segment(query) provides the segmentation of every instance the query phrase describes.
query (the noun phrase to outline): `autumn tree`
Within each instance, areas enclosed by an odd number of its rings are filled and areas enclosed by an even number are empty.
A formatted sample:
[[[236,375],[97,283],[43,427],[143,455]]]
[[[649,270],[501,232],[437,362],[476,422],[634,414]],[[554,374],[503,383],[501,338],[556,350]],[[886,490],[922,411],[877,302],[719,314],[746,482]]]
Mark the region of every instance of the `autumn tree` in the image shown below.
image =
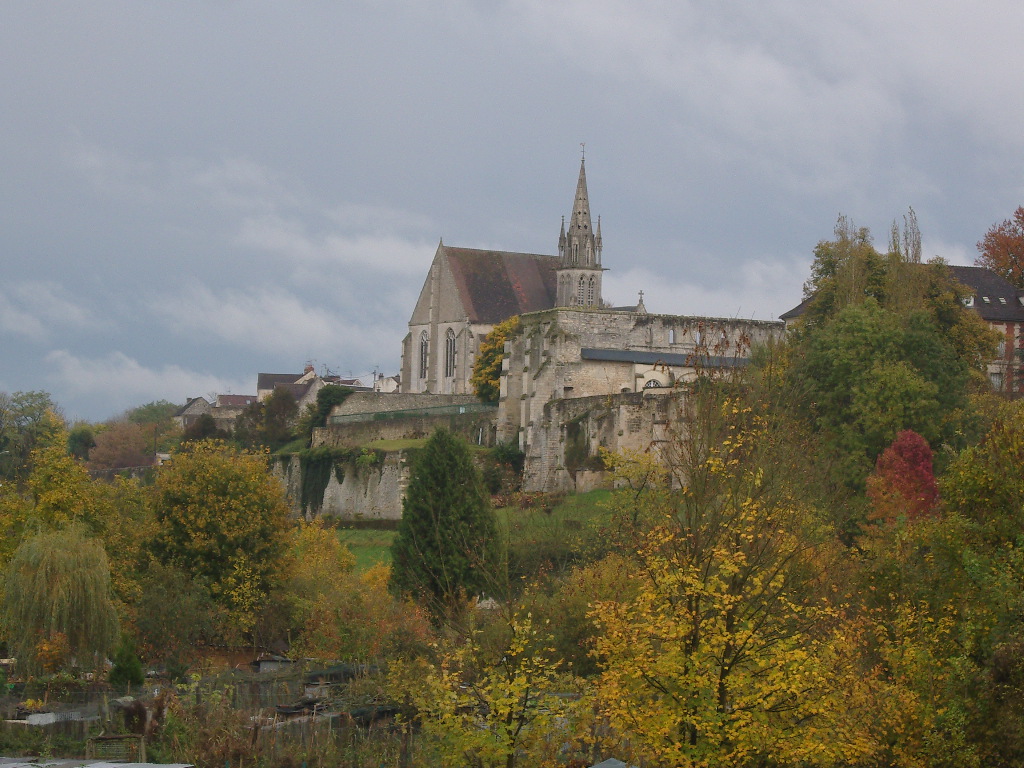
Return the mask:
[[[474,364],[471,383],[478,398],[485,402],[497,402],[500,395],[500,378],[504,353],[505,342],[520,330],[520,321],[517,315],[495,325],[482,342]]]
[[[57,430],[62,429],[64,422],[60,409],[48,393],[39,391],[0,393],[0,478],[11,480],[23,478],[31,470],[30,455],[41,441],[53,436]]]
[[[295,424],[298,411],[298,406],[294,396],[289,390],[283,387],[278,387],[263,401],[253,403],[245,408],[236,421],[235,430],[235,438],[243,445],[252,449],[263,447],[273,451],[291,441],[295,436]]]
[[[125,420],[109,423],[105,429],[96,434],[94,447],[89,451],[89,465],[91,469],[104,470],[150,466],[154,461],[151,439],[152,432],[147,433],[141,425]]]
[[[901,516],[911,521],[934,512],[938,503],[938,491],[933,469],[932,452],[925,438],[910,429],[899,432],[891,445],[882,452],[877,461],[875,471],[867,480],[867,492],[873,506],[871,519],[892,523]]]
[[[426,603],[435,616],[440,618],[464,600],[495,588],[498,540],[494,515],[480,476],[464,440],[438,428],[415,459],[403,506],[403,513],[397,535],[391,547],[393,566],[390,585],[397,594],[410,594]]]
[[[25,670],[31,673],[44,668],[38,654],[45,644],[66,642],[69,655],[76,664],[91,670],[102,665],[118,638],[118,620],[112,601],[109,568],[103,547],[80,526],[72,526],[63,530],[40,533],[25,540],[17,550],[7,569],[3,606],[3,625],[9,644]]]
[[[487,638],[483,629],[473,627],[468,636],[445,646],[436,662],[425,659],[394,662],[389,675],[389,689],[412,703],[422,724],[422,736],[430,764],[448,767],[513,768],[518,765],[558,765],[574,735],[570,730],[578,683],[564,673],[554,653],[546,626],[535,623],[529,612],[515,611],[499,621],[498,637]]]
[[[992,226],[977,245],[980,254],[975,261],[976,265],[989,268],[1017,287],[1024,288],[1024,207],[1018,207],[1011,218]]]
[[[826,577],[835,555],[831,533],[794,493],[769,457],[773,436],[749,406],[714,387],[692,393],[681,407],[679,434],[657,456],[639,452],[613,457],[620,488],[614,500],[615,525],[637,592],[630,598],[597,602],[592,614],[600,629],[595,645],[603,668],[597,696],[601,710],[635,748],[633,759],[664,766],[829,764],[869,757],[876,747],[847,697],[859,679],[839,629],[842,608],[830,601]]]
[[[288,510],[282,485],[269,473],[266,455],[241,451],[216,440],[187,444],[158,476],[154,490],[154,509],[157,531],[151,545],[153,552],[163,564],[187,570],[206,584],[214,601],[229,612],[231,628],[237,632],[251,632],[258,611],[275,579],[283,549]]]

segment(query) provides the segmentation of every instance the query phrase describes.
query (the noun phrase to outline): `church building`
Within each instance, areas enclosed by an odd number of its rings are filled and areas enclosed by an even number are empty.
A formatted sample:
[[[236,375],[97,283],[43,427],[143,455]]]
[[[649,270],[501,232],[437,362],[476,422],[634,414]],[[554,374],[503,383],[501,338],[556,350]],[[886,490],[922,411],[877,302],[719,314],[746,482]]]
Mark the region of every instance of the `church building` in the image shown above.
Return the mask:
[[[557,256],[453,247],[440,242],[409,323],[409,331],[402,343],[401,391],[406,393],[471,394],[471,370],[482,341],[495,325],[513,316],[560,307],[600,307],[602,279],[600,218],[593,228],[586,182],[585,160],[582,160],[568,230],[563,216]]]

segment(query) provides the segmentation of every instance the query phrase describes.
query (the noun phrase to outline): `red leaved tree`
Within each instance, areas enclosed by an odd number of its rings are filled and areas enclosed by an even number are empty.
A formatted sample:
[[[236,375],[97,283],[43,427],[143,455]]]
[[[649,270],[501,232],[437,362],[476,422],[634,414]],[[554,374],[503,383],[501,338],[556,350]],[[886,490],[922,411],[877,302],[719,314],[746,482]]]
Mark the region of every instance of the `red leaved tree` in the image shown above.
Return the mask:
[[[1011,218],[991,227],[977,246],[981,254],[975,261],[976,265],[987,267],[999,274],[1018,288],[1024,287],[1024,207],[1018,207]]]
[[[867,492],[874,508],[868,518],[875,522],[893,522],[902,515],[910,522],[933,513],[937,511],[938,491],[933,470],[933,456],[927,441],[919,434],[911,430],[905,430],[898,433],[892,444],[879,456],[874,473],[867,480]]]

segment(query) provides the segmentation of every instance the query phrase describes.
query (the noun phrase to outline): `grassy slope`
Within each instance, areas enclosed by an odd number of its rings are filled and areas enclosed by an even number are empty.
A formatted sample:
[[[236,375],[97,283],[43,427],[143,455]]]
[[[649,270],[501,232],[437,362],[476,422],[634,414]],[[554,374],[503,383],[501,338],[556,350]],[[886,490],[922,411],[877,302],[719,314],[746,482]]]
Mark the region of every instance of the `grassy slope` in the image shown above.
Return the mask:
[[[547,542],[554,546],[559,542],[572,538],[582,529],[601,524],[609,515],[603,504],[610,495],[609,491],[599,490],[567,497],[549,512],[538,509],[503,508],[496,510],[499,527],[510,539]],[[338,534],[341,541],[349,547],[356,559],[356,569],[361,572],[367,570],[375,564],[390,562],[390,546],[397,532],[390,530],[348,529],[339,527]]]

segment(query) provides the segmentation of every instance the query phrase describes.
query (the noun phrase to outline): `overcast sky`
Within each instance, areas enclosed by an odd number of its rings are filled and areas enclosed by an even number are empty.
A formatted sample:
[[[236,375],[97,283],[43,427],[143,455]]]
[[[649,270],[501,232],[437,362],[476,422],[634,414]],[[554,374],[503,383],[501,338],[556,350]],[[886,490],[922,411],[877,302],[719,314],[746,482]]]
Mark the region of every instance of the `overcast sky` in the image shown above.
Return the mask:
[[[614,0],[208,2],[9,1],[2,4],[0,55],[0,391],[47,390],[71,418],[104,419],[141,403],[221,392],[254,395],[257,372],[300,371],[308,360],[339,374],[397,373],[406,324],[438,243],[554,254],[562,215],[569,215],[584,141],[592,213],[602,216],[606,300],[632,304],[641,288],[650,312],[773,319],[799,301],[814,245],[829,236],[840,213],[871,229],[884,248],[890,224],[912,206],[918,214],[926,254],[969,265],[983,232],[1024,202],[1023,4],[1017,2],[829,1],[744,3]]]

